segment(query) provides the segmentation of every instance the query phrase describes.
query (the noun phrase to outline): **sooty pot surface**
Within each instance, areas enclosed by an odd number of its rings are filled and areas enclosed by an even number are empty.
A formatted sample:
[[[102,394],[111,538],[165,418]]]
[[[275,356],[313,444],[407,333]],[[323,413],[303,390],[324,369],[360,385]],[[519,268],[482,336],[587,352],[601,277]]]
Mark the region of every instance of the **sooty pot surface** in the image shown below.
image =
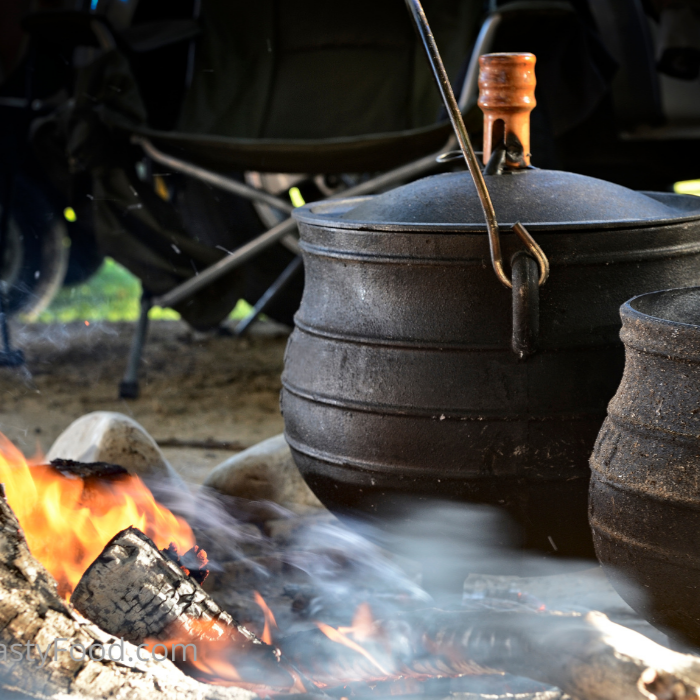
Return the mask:
[[[630,605],[651,622],[680,640],[700,646],[700,597],[698,593],[700,574],[700,288],[655,292],[632,299],[621,308],[626,359],[624,375],[618,391],[611,402],[591,459],[590,519],[597,554],[613,584]]]
[[[303,476],[320,499],[336,514],[359,516],[380,524],[393,518],[411,519],[412,503],[427,498],[491,504],[505,509],[519,523],[523,546],[565,555],[593,556],[587,516],[588,459],[608,404],[623,374],[623,349],[619,339],[619,305],[635,294],[666,287],[700,283],[700,201],[678,195],[637,193],[602,181],[568,173],[532,169],[486,177],[503,230],[520,218],[548,256],[552,270],[546,285],[523,290],[535,328],[536,351],[525,359],[512,350],[514,294],[499,283],[491,268],[483,215],[468,172],[435,175],[378,196],[316,203],[297,210],[306,277],[304,295],[286,353],[282,397],[286,436]],[[505,261],[523,247],[513,233],[501,235]]]

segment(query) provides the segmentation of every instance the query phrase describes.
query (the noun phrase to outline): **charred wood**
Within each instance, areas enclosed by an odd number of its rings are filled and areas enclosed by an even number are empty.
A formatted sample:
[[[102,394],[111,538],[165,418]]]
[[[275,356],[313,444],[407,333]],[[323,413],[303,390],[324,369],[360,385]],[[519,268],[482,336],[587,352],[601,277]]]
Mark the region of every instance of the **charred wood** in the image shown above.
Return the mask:
[[[190,631],[194,638],[202,636],[192,623],[198,620],[220,622],[222,627],[230,630],[240,648],[245,649],[253,643],[263,645],[252,632],[235,622],[231,616],[220,608],[206,592],[169,556],[164,556],[150,539],[138,529],[131,527],[118,533],[105,547],[100,555],[83,574],[71,597],[71,602],[79,612],[108,632],[136,644],[152,639],[160,640],[173,638],[183,629]]]
[[[166,640],[180,637],[183,630],[193,639],[214,641],[226,646],[246,682],[263,682],[274,688],[290,688],[293,680],[284,668],[300,669],[320,687],[405,678],[423,679],[481,673],[511,673],[554,685],[579,700],[697,700],[700,683],[700,659],[663,648],[640,634],[613,623],[600,613],[576,614],[516,611],[457,612],[428,609],[374,624],[370,629],[343,632],[319,623],[319,630],[289,636],[280,641],[286,667],[281,666],[275,649],[263,643],[218,606],[174,561],[166,556],[140,531],[130,528],[118,534],[88,570],[73,594],[73,602],[81,612],[111,633],[139,643],[149,638]]]
[[[178,566],[192,579],[201,586],[208,576],[209,572],[207,567],[208,561],[206,551],[196,545],[185,553],[181,554],[175,544],[171,542],[167,549],[160,550],[163,555],[171,560]]]
[[[2,493],[0,500],[0,642],[2,650],[10,650],[14,644],[22,648],[22,659],[16,659],[10,654],[0,653],[0,689],[3,695],[26,696],[45,698],[59,694],[71,694],[87,698],[127,698],[136,700],[254,700],[255,693],[239,688],[221,688],[200,683],[186,676],[169,661],[139,660],[134,646],[126,642],[122,648],[124,654],[116,660],[98,658],[101,653],[88,653],[97,648],[105,649],[118,640],[82,618],[58,595],[55,581],[31,554],[19,524]],[[72,644],[75,649],[73,656],[68,651]],[[60,652],[56,647],[56,640],[60,640]]]
[[[128,476],[129,472],[121,466],[109,463],[101,462],[93,462],[87,463],[66,459],[55,459],[50,462],[50,466],[63,475],[67,476],[78,477],[84,480],[95,479],[109,480],[125,476]]]
[[[112,539],[83,575],[71,597],[71,602],[80,613],[109,633],[138,645],[149,640],[218,642],[225,648],[243,678],[251,684],[264,683],[270,687],[289,688],[295,681],[280,664],[279,653],[275,648],[263,642],[219,607],[192,577],[168,555],[164,555],[148,537],[136,528],[127,528]]]

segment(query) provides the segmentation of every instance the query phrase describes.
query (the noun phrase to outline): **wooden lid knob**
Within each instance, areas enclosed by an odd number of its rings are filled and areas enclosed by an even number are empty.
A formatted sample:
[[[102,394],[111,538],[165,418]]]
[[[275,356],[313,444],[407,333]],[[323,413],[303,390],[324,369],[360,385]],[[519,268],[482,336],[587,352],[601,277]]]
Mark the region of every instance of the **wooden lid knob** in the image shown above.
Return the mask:
[[[511,167],[526,167],[530,165],[530,113],[536,105],[534,93],[536,82],[534,69],[536,58],[532,53],[494,53],[480,56],[479,87],[480,91],[478,103],[484,114],[483,163],[487,163],[493,151],[501,141],[508,145],[506,164]]]

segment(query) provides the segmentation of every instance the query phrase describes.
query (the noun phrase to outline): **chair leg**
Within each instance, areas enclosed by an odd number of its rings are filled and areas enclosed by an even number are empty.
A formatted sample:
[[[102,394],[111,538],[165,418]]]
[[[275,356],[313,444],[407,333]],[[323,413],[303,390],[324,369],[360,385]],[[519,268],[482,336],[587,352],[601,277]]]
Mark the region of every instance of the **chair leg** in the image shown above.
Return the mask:
[[[149,321],[148,315],[152,305],[150,296],[144,292],[141,297],[140,314],[136,327],[135,333],[133,338],[126,370],[122,380],[119,385],[119,398],[130,399],[136,399],[139,395],[139,383],[138,374],[142,356],[143,349],[146,341]]]
[[[303,266],[303,261],[301,256],[296,256],[288,265],[279,276],[260,298],[256,303],[252,311],[243,319],[237,324],[234,330],[234,335],[239,337],[243,335],[260,314],[264,313]]]
[[[13,367],[21,366],[25,363],[23,351],[21,349],[12,349],[10,339],[8,321],[6,311],[6,286],[4,282],[0,281],[0,334],[2,337],[2,349],[0,349],[0,366]]]
[[[0,366],[15,367],[23,365],[25,361],[23,352],[18,349],[12,349],[11,344],[7,311],[7,283],[0,279],[0,333],[2,344],[0,351]],[[14,181],[13,175],[9,174],[3,184],[2,199],[2,208],[0,214],[0,261],[3,260],[8,233]]]

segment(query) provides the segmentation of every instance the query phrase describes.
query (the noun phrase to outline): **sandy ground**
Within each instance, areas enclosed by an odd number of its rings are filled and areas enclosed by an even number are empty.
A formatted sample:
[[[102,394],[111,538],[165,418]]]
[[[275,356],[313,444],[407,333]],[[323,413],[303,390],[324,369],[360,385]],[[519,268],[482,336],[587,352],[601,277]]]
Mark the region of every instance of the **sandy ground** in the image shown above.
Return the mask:
[[[134,326],[128,323],[34,324],[12,328],[14,343],[26,352],[26,368],[0,368],[0,430],[27,455],[48,450],[56,437],[75,419],[88,412],[103,410],[123,412],[140,422],[158,442],[213,439],[249,446],[283,431],[283,422],[279,408],[280,379],[288,329],[273,323],[257,323],[243,339],[193,333],[184,323],[173,321],[152,322],[144,356],[140,399],[119,400],[117,387],[126,363]],[[189,481],[201,482],[209,471],[234,452],[225,450],[164,447],[164,451],[173,466]]]

